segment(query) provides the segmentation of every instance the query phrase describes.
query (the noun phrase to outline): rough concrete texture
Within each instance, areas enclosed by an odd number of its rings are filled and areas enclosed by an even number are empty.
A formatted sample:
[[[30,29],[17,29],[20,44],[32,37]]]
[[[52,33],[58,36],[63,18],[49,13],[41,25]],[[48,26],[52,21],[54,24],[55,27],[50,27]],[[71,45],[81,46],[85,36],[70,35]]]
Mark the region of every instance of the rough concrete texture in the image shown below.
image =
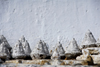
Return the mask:
[[[49,46],[50,44],[50,48],[54,46],[58,41],[59,40],[64,45],[62,46],[67,46],[67,43],[73,38],[75,38],[78,42],[79,45],[81,41],[84,36],[84,35],[88,28],[89,29],[93,32],[94,37],[96,38],[100,35],[100,31],[97,30],[100,28],[100,0],[0,0],[0,34],[3,34],[7,39],[11,46],[15,46],[14,45],[21,36],[24,35],[30,44],[31,48],[33,49],[35,44],[41,39],[45,41]]]

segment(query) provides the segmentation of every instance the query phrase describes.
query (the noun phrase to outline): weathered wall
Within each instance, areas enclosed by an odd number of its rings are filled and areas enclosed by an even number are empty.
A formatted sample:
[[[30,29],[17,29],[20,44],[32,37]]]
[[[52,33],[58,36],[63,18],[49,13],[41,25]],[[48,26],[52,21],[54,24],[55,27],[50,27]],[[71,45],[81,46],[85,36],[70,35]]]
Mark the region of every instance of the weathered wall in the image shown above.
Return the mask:
[[[59,39],[62,42],[63,46],[67,46],[68,42],[74,37],[78,42],[78,44],[80,44],[85,33],[89,28],[93,33],[95,38],[97,39],[100,34],[100,30],[99,32],[100,26],[100,0],[0,0],[0,34],[2,34],[6,37],[8,41],[11,45],[12,46],[14,46],[18,39],[19,39],[23,34],[29,42],[31,46],[32,49],[40,39],[44,40],[50,47],[51,47],[56,44]]]

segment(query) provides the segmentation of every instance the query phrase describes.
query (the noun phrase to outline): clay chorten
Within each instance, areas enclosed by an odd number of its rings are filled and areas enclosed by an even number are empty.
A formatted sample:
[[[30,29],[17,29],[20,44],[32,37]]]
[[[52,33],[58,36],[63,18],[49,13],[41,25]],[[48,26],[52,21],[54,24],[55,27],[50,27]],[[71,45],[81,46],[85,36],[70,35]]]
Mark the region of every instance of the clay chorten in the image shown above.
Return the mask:
[[[5,42],[3,42],[2,44],[1,42],[0,49],[0,57],[1,59],[8,60],[10,58],[10,54],[9,50],[6,46]]]
[[[24,36],[22,36],[21,39],[19,39],[22,44],[25,43],[25,39],[26,40]]]
[[[80,49],[79,48],[75,39],[74,37],[73,39],[69,44],[68,48],[66,50],[65,54],[67,58],[75,58],[77,56],[82,54]]]
[[[81,45],[80,46],[81,50],[83,48],[91,47],[95,47],[96,46],[95,42],[96,44],[96,41],[91,31],[89,29],[86,33]]]
[[[28,40],[26,40],[23,47],[24,49],[25,54],[28,56],[30,56],[31,50],[28,42],[26,41]]]
[[[43,40],[42,44],[43,42],[43,47],[46,55],[46,59],[50,59],[51,55],[49,52],[47,45]]]
[[[22,44],[24,51],[26,55],[26,57],[30,57],[31,50],[30,46],[28,42],[23,35],[20,40],[20,41]]]
[[[65,57],[65,52],[63,47],[61,43],[59,41],[56,47],[57,51],[62,59]]]
[[[42,44],[43,42],[43,47],[46,54],[47,54],[48,56],[49,52],[48,48],[45,42],[43,40]]]
[[[10,51],[12,48],[9,44],[5,37],[2,35],[0,35],[0,44],[4,42],[6,46]]]
[[[33,59],[42,59],[46,58],[47,53],[46,55],[43,44],[41,40],[40,40],[36,47],[34,49],[31,53],[32,60]]]
[[[26,56],[21,42],[18,40],[18,41],[15,45],[13,49],[12,56],[13,58],[18,59],[24,59]]]
[[[58,53],[57,49],[55,49],[51,57],[51,59],[55,59],[59,60],[60,58],[59,51]]]

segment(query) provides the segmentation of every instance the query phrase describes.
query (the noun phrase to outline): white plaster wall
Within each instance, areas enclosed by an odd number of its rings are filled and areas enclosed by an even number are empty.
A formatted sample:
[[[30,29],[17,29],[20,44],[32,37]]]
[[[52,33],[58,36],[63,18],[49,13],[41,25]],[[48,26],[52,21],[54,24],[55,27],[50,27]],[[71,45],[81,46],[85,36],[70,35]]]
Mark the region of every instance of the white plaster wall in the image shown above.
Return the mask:
[[[80,44],[85,33],[89,28],[93,33],[94,37],[97,39],[100,35],[100,0],[0,0],[0,34],[3,34],[7,39],[11,46],[14,46],[18,39],[23,35],[24,35],[30,44],[31,48],[35,48],[34,47],[40,39],[45,41],[49,46],[50,47],[52,47],[60,40],[64,47],[66,47],[69,41],[72,40],[73,36],[78,42],[78,44]]]

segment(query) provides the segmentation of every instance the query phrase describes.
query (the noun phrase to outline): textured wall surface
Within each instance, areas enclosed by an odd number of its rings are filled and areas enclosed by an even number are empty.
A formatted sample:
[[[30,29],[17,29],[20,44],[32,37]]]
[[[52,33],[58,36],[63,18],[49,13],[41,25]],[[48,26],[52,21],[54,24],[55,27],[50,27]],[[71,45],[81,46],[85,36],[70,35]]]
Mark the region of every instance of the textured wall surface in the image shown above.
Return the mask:
[[[59,40],[64,45],[62,46],[67,46],[67,45],[72,38],[74,37],[77,41],[80,46],[80,44],[84,36],[85,32],[89,29],[91,30],[93,34],[96,39],[100,36],[100,0],[0,0],[0,34],[3,34],[7,39],[11,46],[14,46],[18,39],[23,35],[24,35],[30,44],[31,48],[35,48],[34,47],[40,39],[45,41],[49,46],[49,47],[53,47]]]

